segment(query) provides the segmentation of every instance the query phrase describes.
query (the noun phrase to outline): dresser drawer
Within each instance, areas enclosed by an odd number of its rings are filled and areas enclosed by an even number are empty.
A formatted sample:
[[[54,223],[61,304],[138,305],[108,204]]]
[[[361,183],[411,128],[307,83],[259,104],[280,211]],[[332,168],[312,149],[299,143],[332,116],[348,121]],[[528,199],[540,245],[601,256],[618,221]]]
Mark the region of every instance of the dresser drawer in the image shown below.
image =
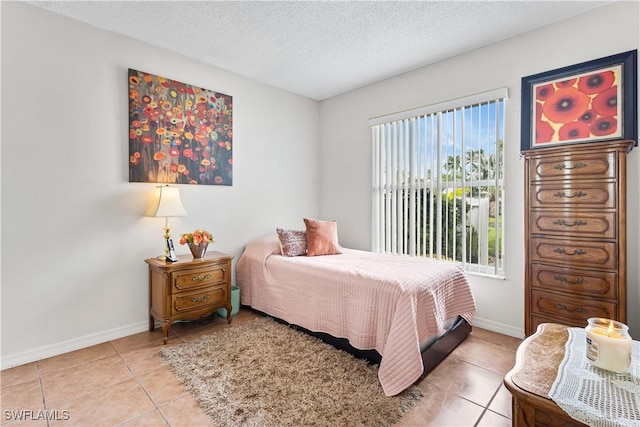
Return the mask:
[[[534,290],[532,290],[531,307],[532,314],[542,316],[552,316],[558,319],[570,319],[574,321],[583,321],[591,317],[615,318],[616,314],[616,305],[612,303],[599,300],[589,299],[585,299]]]
[[[557,264],[559,263],[573,266],[577,266],[608,269],[617,269],[617,248],[615,243],[611,242],[583,241],[573,241],[557,239],[535,238],[530,238],[530,252],[532,261],[545,261]]]
[[[530,211],[530,231],[534,234],[542,234],[571,235],[581,237],[592,237],[608,239],[615,239],[616,235],[616,213],[612,212],[584,212],[578,211],[570,212],[542,210],[542,211]]]
[[[561,292],[565,292],[613,300],[617,298],[617,276],[615,273],[603,271],[593,271],[558,267],[547,265],[534,263],[532,266],[532,287]]]
[[[541,208],[545,207],[550,208],[595,208],[600,209],[615,208],[617,204],[616,197],[616,188],[615,183],[611,182],[595,181],[572,181],[574,182],[555,183],[551,184],[547,183],[539,183],[531,185],[530,194],[530,208]]]
[[[171,281],[173,288],[172,293],[181,292],[204,286],[227,282],[227,280],[230,269],[227,264],[220,264],[220,265],[199,269],[192,269],[171,273],[172,277]]]
[[[531,181],[555,179],[593,179],[612,178],[616,176],[616,152],[593,153],[568,154],[550,157],[535,157],[531,158],[530,177]]]
[[[209,289],[192,292],[185,292],[172,296],[172,315],[188,311],[201,309],[209,306],[218,305],[228,300],[227,289],[225,284],[213,286]]]

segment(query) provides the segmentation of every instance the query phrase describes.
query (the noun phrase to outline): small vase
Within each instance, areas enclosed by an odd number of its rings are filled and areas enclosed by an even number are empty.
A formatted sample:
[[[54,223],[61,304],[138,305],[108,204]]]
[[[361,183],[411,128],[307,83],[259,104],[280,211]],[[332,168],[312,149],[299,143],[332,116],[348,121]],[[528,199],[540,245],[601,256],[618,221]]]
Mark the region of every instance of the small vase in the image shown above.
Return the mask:
[[[189,247],[194,259],[204,258],[208,245],[208,243],[202,243],[198,245],[192,243],[188,243]]]

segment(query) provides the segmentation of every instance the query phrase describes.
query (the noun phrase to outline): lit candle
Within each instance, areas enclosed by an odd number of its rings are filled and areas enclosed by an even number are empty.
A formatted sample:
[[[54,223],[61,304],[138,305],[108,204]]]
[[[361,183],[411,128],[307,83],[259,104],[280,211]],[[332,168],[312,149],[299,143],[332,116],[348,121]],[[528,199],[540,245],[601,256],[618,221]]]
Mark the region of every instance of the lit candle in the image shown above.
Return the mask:
[[[631,356],[632,340],[628,332],[628,326],[620,322],[608,319],[596,318],[589,318],[586,329],[586,354],[587,358],[592,365],[606,370],[618,373],[625,373],[629,371],[631,360]]]

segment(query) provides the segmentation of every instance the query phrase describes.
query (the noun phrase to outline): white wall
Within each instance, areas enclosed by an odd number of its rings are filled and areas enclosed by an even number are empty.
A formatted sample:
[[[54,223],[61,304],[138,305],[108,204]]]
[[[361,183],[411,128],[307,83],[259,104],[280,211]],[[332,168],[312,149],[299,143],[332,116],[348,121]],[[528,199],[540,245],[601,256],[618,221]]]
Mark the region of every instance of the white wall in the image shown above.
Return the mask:
[[[470,276],[478,308],[476,325],[516,336],[523,336],[524,320],[523,210],[524,204],[522,162],[520,156],[520,86],[522,77],[638,48],[640,43],[639,2],[623,2],[594,10],[584,15],[506,40],[321,102],[321,217],[338,220],[341,245],[370,250],[371,204],[371,151],[368,118],[456,98],[500,87],[508,87],[510,98],[506,106],[505,145],[506,166],[505,177],[506,208],[505,225],[506,281]],[[638,221],[640,217],[640,203],[638,192],[640,181],[640,148],[635,148],[628,157],[628,252],[629,322],[632,334],[640,338],[640,245]]]
[[[318,177],[319,123],[319,104],[172,53],[140,43],[19,2],[1,2],[2,101],[1,192],[2,213],[1,330],[3,368],[145,330],[148,324],[148,284],[146,259],[163,253],[162,219],[142,217],[152,195],[154,184],[128,183],[128,103],[127,68],[134,68],[234,96],[234,186],[179,186],[189,216],[170,220],[173,236],[204,226],[217,236],[213,249],[239,256],[246,241],[272,231],[277,227],[303,227],[302,217],[319,215]],[[188,253],[188,249],[177,244],[177,253]]]

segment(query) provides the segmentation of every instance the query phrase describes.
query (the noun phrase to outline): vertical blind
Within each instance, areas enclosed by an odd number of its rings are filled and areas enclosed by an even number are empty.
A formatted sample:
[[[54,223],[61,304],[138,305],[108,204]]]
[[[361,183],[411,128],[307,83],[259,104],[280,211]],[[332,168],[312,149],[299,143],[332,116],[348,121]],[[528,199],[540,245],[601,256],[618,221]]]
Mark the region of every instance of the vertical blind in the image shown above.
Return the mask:
[[[466,270],[502,277],[504,271],[503,238],[504,193],[503,189],[504,101],[508,95],[504,88],[472,96],[371,119],[372,155],[372,250],[459,261]]]

